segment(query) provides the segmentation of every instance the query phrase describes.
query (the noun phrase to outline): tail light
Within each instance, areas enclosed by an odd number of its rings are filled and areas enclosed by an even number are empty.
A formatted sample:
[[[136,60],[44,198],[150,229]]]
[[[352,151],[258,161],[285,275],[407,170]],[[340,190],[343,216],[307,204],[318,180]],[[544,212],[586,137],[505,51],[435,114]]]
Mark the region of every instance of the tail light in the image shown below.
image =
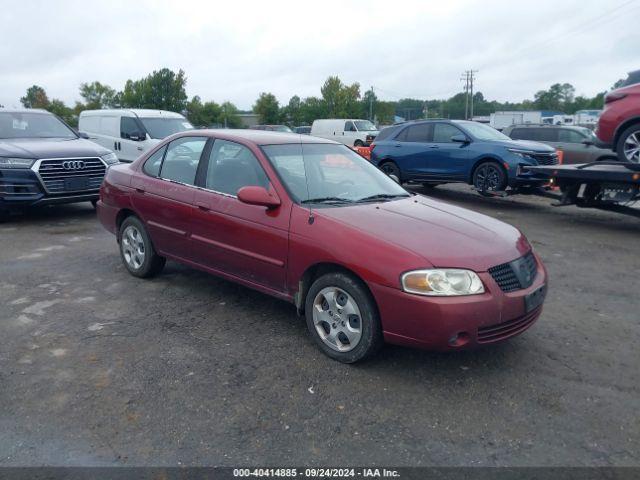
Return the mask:
[[[604,103],[607,104],[624,98],[628,95],[626,93],[618,92],[620,93],[612,92],[608,94],[607,94],[604,99]]]

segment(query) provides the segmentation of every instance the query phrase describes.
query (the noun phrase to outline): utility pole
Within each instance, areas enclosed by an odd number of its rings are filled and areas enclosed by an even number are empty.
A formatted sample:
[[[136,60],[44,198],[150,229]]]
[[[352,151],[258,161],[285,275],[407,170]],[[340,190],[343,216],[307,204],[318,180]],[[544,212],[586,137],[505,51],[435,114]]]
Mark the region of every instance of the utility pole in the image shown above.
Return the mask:
[[[470,101],[470,118],[473,119],[473,114],[474,116],[473,109],[473,84],[475,77],[475,73],[479,72],[478,71],[473,69],[469,71],[470,95],[471,100]]]
[[[373,121],[373,105],[374,91],[373,86],[371,86],[371,90],[369,110],[369,120],[372,121]]]
[[[468,70],[464,72],[463,73],[461,79],[461,80],[465,82],[464,90],[465,94],[465,114],[464,119],[467,120],[468,118],[469,96],[469,72]]]

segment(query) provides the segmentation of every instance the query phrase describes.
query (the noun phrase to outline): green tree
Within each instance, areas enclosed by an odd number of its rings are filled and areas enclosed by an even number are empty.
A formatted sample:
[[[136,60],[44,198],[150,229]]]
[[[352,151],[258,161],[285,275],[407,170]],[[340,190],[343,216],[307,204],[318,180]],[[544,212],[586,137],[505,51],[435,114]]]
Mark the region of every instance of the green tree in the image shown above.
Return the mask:
[[[72,126],[77,126],[78,120],[77,114],[70,108],[65,105],[64,102],[58,99],[52,99],[48,104],[46,108],[48,111],[56,115],[62,119],[67,123]]]
[[[238,108],[232,103],[226,100],[221,106],[221,112],[219,118],[219,123],[223,126],[227,128],[242,128],[242,122],[238,114]]]
[[[347,86],[336,76],[329,76],[321,88],[322,97],[326,105],[327,116],[338,118],[359,117],[361,113],[360,94],[360,86],[357,82]]]
[[[155,71],[143,79],[137,80],[127,80],[120,101],[123,107],[136,108],[148,108],[166,110],[176,112],[180,112],[185,109],[187,101],[187,97],[185,89],[186,81],[186,77],[184,71],[180,70],[176,73],[166,68]]]
[[[80,94],[84,101],[84,105],[86,109],[100,109],[117,107],[117,93],[115,89],[96,81],[89,83],[82,83],[80,86]]]
[[[300,113],[303,123],[306,124],[311,125],[314,120],[328,117],[329,115],[327,105],[325,101],[317,97],[307,97],[300,103]]]
[[[297,126],[301,125],[305,123],[304,114],[302,106],[302,102],[299,96],[295,95],[290,98],[290,99],[287,105],[283,108],[281,112],[281,116],[287,124],[293,126]]]
[[[40,108],[45,109],[49,104],[49,100],[45,91],[43,88],[37,85],[33,85],[27,89],[25,97],[21,97],[20,101],[25,108]]]
[[[263,124],[277,124],[280,120],[280,113],[279,104],[275,96],[271,93],[261,92],[253,107],[253,112],[259,115],[259,121]]]

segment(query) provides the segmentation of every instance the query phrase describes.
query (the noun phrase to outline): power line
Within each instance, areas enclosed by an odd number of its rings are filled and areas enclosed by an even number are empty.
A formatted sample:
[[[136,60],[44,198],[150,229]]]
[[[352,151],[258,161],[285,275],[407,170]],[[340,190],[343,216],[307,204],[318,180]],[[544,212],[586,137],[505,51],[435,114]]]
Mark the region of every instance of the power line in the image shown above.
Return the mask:
[[[461,78],[465,83],[464,91],[465,95],[465,120],[473,117],[473,85],[475,78],[475,74],[479,71],[471,69],[464,71]]]

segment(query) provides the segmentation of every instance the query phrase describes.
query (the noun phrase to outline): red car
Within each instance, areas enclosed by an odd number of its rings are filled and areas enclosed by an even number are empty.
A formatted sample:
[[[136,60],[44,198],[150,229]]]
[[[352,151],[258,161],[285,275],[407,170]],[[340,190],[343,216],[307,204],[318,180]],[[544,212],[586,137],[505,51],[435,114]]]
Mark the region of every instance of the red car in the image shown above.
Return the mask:
[[[604,109],[599,119],[596,132],[599,147],[613,149],[617,154],[620,161],[640,163],[640,70],[630,73],[622,86],[608,93],[605,97]]]
[[[524,236],[515,228],[489,217],[408,192],[348,147],[328,140],[290,134],[254,131],[205,130],[174,135],[131,164],[109,167],[97,207],[101,223],[117,237],[124,266],[137,278],[158,274],[169,258],[294,303],[299,313],[304,313],[311,336],[326,355],[343,362],[355,362],[373,353],[385,340],[391,343],[442,350],[453,350],[501,341],[525,331],[539,317],[545,296],[547,275],[544,266]]]

